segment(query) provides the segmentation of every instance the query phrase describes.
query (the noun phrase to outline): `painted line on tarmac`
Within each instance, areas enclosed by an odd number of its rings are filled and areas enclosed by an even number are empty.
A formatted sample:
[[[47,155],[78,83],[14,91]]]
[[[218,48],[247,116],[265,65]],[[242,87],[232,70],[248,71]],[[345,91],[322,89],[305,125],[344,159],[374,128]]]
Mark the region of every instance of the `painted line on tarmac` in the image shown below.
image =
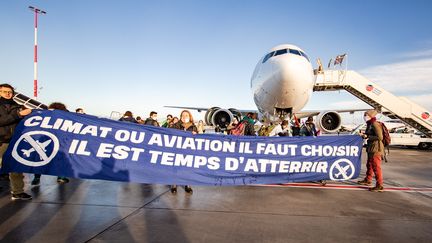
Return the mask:
[[[351,185],[331,184],[327,184],[324,186],[320,184],[314,183],[287,183],[285,184],[281,184],[263,185],[261,186],[278,187],[284,187],[305,188],[314,188],[325,189],[346,190],[368,190],[370,187],[359,185]],[[384,184],[384,191],[396,191],[411,192],[415,192],[432,193],[432,188],[428,188],[426,187],[422,188],[410,187],[386,187]]]

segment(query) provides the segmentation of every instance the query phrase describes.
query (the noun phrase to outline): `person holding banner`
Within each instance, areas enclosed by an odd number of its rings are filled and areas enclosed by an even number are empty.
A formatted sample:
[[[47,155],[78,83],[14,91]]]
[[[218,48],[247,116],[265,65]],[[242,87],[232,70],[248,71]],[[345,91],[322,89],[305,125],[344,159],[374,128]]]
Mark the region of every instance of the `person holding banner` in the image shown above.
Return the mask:
[[[173,126],[173,128],[186,131],[192,132],[192,134],[197,134],[198,130],[194,123],[193,118],[191,112],[187,110],[183,110],[180,114],[180,120],[176,123]],[[190,185],[185,185],[184,190],[188,193],[192,194],[194,192],[193,191]],[[176,193],[177,191],[177,185],[171,185],[171,189],[170,189],[172,193]]]
[[[157,112],[153,111],[151,113],[150,111],[150,116],[145,120],[144,124],[147,125],[155,126],[159,127],[160,126],[158,122],[157,121]]]
[[[130,111],[126,111],[123,116],[119,119],[119,121],[123,121],[135,123],[138,123],[134,117],[133,116],[132,112]]]
[[[162,127],[168,128],[170,123],[171,123],[171,122],[173,118],[174,117],[170,114],[168,114],[165,121],[162,125]]]
[[[31,109],[23,108],[13,100],[14,93],[14,89],[11,85],[7,84],[0,84],[0,152],[0,167],[1,167],[3,155],[7,149],[12,136],[16,126],[23,117],[30,114],[32,110]],[[33,197],[24,192],[24,177],[23,173],[19,173],[11,172],[9,174],[12,197],[10,198],[13,200],[29,200]]]
[[[54,102],[49,105],[48,109],[53,110],[59,110],[68,111],[68,110],[64,104],[59,102]],[[34,174],[34,178],[31,183],[32,186],[39,186],[40,184],[40,182],[41,174]],[[57,183],[62,184],[68,183],[69,181],[70,180],[66,177],[58,176],[57,181]]]
[[[367,145],[366,150],[368,155],[367,164],[366,163],[367,168],[366,177],[362,180],[357,182],[359,184],[368,186],[372,186],[372,181],[374,174],[376,181],[376,186],[368,190],[375,192],[384,192],[383,183],[383,179],[381,167],[381,162],[384,151],[383,136],[383,132],[382,125],[377,121],[376,116],[378,112],[375,110],[369,110],[364,113],[364,118],[367,124],[366,132],[359,134],[365,139],[367,139]]]

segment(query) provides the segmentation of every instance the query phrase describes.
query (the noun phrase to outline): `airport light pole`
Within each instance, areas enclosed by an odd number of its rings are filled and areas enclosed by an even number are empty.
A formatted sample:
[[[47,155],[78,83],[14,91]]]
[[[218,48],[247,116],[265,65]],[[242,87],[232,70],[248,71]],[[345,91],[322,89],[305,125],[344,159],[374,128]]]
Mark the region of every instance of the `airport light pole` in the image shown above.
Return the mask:
[[[29,6],[29,9],[35,13],[35,21],[34,40],[34,97],[37,98],[38,94],[38,89],[37,70],[37,32],[38,14],[46,14],[46,11],[36,8],[32,6]]]

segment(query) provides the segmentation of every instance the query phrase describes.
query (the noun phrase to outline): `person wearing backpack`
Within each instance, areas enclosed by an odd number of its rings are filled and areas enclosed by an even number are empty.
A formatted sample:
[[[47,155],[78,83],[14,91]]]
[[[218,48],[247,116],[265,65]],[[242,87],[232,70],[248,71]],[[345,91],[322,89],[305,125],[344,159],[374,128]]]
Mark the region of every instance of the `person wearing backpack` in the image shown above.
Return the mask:
[[[382,156],[384,152],[383,135],[383,129],[381,123],[377,121],[376,116],[378,112],[375,110],[369,110],[364,113],[364,118],[367,124],[367,127],[365,133],[360,134],[364,139],[368,139],[366,149],[368,158],[366,166],[367,168],[366,177],[362,180],[357,183],[361,185],[372,186],[372,181],[374,174],[376,181],[376,186],[369,189],[370,191],[377,192],[381,192],[384,190],[383,183],[383,179],[381,167]]]
[[[254,114],[252,113],[247,113],[247,115],[243,117],[243,119],[235,125],[229,125],[228,130],[230,135],[243,136],[256,136],[255,131],[254,125],[255,123],[254,118]]]

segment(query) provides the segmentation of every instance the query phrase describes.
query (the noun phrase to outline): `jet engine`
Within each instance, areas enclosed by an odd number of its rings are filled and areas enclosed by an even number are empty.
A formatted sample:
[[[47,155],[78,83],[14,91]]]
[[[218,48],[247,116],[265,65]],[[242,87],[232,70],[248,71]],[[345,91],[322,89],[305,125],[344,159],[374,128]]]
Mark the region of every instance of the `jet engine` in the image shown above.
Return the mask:
[[[211,107],[213,108],[208,109],[204,117],[205,117],[205,121],[207,125],[209,125],[217,127],[223,130],[225,130],[233,120],[235,116],[239,122],[241,118],[241,112],[233,108],[227,109],[223,109],[219,107]]]
[[[341,126],[341,118],[339,114],[337,112],[333,111],[324,111],[326,112],[321,112],[317,117],[316,121],[317,129],[325,133],[330,133],[335,132],[339,130]]]

